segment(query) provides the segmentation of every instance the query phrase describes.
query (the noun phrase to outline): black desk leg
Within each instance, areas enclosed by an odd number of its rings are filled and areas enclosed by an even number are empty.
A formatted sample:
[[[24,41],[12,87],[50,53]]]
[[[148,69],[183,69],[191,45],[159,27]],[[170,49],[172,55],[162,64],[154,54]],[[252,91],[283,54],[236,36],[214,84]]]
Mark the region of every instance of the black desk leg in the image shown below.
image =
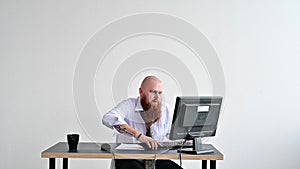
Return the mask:
[[[207,169],[207,160],[202,160],[202,169]]]
[[[216,169],[216,160],[210,160],[210,169]]]
[[[63,169],[68,169],[68,158],[63,158]]]
[[[55,158],[49,158],[49,169],[55,169]]]

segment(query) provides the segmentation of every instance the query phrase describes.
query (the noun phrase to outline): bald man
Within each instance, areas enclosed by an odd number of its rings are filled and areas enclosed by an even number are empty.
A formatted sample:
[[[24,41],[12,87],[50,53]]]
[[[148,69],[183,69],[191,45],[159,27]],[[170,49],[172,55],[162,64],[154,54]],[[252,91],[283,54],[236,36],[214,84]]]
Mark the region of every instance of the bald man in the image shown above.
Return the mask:
[[[169,137],[173,114],[172,110],[168,104],[162,102],[163,86],[161,80],[155,76],[147,76],[143,80],[139,89],[139,97],[135,98],[129,98],[123,101],[110,111],[104,115],[102,121],[104,125],[116,131],[116,142],[123,143],[133,143],[142,142],[148,145],[148,147],[154,150],[158,148],[159,142],[163,141]],[[145,160],[115,160],[115,165],[116,169],[145,169]],[[182,169],[177,164],[170,160],[157,160],[155,164],[156,169]]]

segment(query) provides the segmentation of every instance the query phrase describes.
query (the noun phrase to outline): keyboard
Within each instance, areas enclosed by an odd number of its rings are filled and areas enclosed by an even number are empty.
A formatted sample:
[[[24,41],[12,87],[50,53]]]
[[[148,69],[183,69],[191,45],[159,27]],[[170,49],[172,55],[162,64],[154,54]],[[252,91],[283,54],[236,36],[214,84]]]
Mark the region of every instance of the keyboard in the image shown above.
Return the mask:
[[[162,145],[159,145],[158,149],[174,149],[187,148],[191,148],[193,147],[193,143],[189,141],[188,141],[183,144],[183,142],[181,141],[167,141],[165,142],[158,142]],[[144,150],[148,150],[150,149],[146,143],[138,143],[141,145],[146,149]]]

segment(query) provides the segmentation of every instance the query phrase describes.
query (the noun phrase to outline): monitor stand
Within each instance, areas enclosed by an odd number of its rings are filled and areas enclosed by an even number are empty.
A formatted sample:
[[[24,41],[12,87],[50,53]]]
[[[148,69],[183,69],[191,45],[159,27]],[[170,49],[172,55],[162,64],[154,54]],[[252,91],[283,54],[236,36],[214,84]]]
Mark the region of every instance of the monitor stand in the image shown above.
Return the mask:
[[[202,154],[213,153],[214,151],[213,149],[209,148],[205,148],[202,143],[201,138],[202,137],[194,137],[188,134],[185,139],[188,140],[194,139],[193,140],[193,148],[180,149],[176,150],[180,153],[193,154]]]

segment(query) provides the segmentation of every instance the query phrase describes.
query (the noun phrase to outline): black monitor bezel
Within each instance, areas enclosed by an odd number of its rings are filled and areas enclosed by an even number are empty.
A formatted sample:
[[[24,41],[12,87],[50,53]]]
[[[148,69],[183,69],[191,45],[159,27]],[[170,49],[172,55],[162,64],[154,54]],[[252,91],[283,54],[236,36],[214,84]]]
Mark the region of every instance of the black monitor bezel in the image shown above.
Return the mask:
[[[177,96],[176,99],[174,112],[173,116],[171,129],[170,134],[170,139],[172,140],[183,139],[181,135],[180,137],[175,131],[179,131],[174,129],[177,127],[185,128],[187,127],[179,126],[178,125],[176,121],[180,116],[180,113],[184,113],[180,110],[183,106],[183,104],[204,103],[216,103],[220,104],[219,110],[218,110],[217,118],[215,124],[213,124],[213,126],[215,130],[209,134],[205,134],[204,136],[197,136],[200,137],[211,137],[216,135],[216,132],[218,123],[219,115],[221,110],[221,106],[223,98],[222,96]],[[188,131],[187,133],[186,132],[187,136],[189,135]]]

